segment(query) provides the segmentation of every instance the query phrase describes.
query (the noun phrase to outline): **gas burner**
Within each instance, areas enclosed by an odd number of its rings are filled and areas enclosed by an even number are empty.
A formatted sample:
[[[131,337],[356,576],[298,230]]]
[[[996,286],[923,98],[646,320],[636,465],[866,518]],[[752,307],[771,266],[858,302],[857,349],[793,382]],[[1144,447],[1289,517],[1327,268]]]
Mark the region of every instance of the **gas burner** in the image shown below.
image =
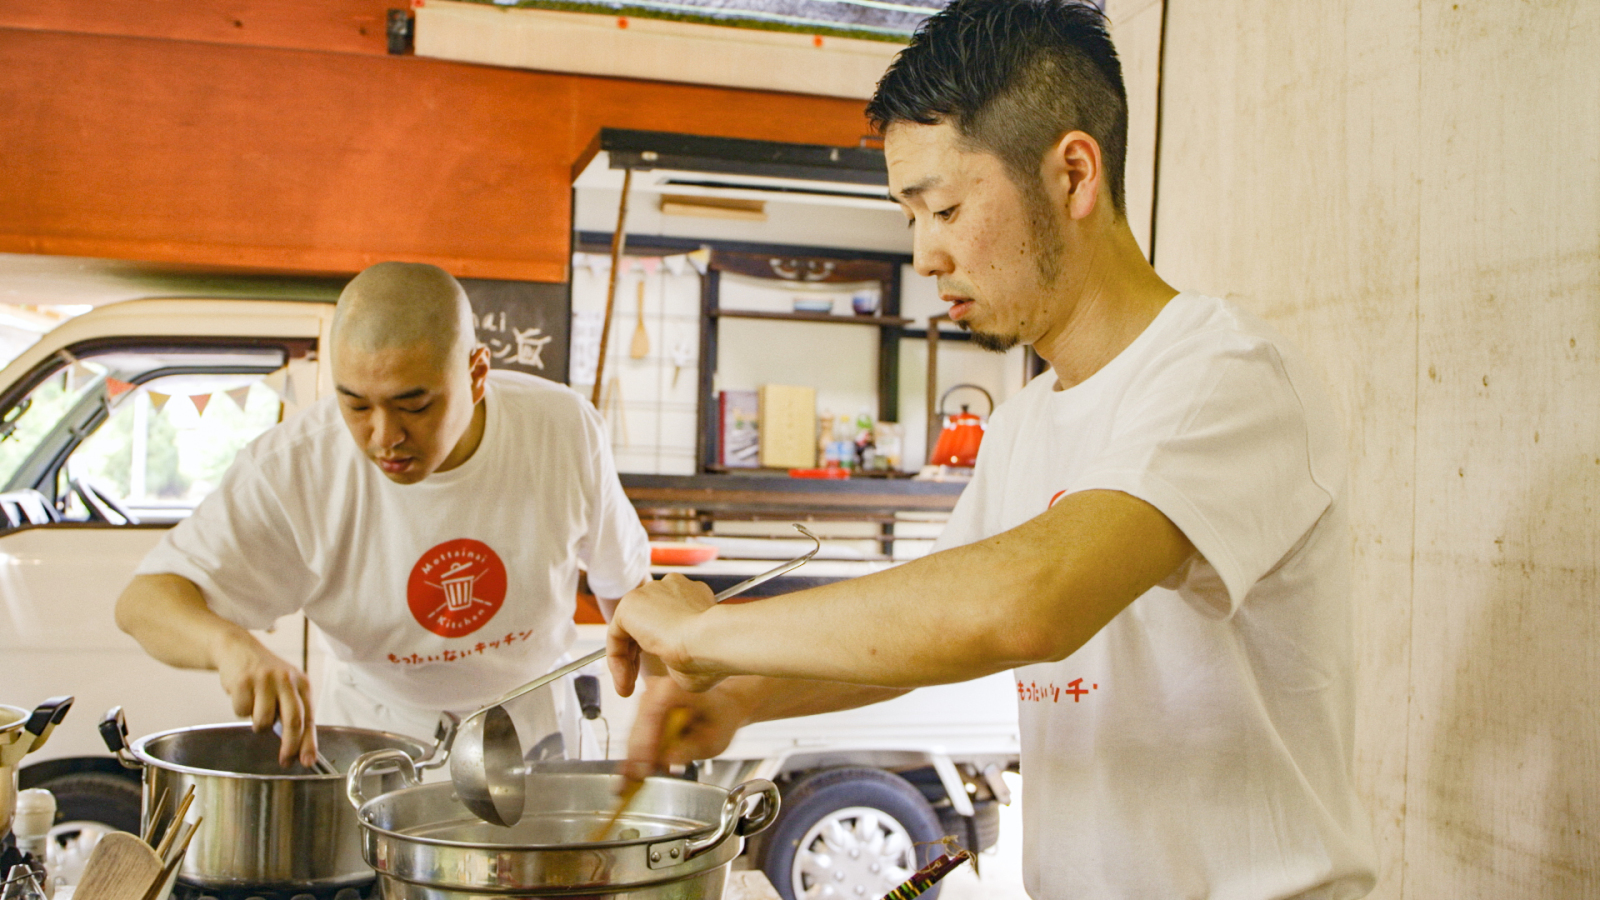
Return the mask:
[[[329,887],[282,885],[258,887],[244,886],[223,888],[203,887],[187,884],[180,880],[175,883],[171,895],[172,900],[380,900],[380,892],[375,880],[359,884]]]

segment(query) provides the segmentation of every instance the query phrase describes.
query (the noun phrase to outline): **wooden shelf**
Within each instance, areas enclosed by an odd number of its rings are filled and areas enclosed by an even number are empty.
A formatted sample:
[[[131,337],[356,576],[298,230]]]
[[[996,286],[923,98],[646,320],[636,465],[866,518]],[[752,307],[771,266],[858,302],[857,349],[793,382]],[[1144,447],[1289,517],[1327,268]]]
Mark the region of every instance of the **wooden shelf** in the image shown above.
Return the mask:
[[[869,316],[859,315],[844,316],[823,313],[747,311],[719,309],[710,314],[715,317],[819,322],[880,326],[902,326],[910,323],[914,320],[905,318],[873,315]]]
[[[746,467],[732,467],[717,465],[703,467],[706,474],[727,475],[734,477],[790,477],[788,468]],[[850,478],[873,478],[882,480],[905,479],[912,479],[918,473],[895,470],[852,470]],[[839,481],[850,480],[846,478],[834,478],[832,479],[810,479],[814,480],[834,480]]]
[[[723,474],[676,476],[622,473],[619,477],[625,492],[635,507],[692,509],[710,512],[780,515],[847,513],[859,515],[892,514],[898,512],[950,512],[964,487],[964,483],[920,481],[905,479],[859,478],[840,480],[790,478],[782,475],[750,476]]]

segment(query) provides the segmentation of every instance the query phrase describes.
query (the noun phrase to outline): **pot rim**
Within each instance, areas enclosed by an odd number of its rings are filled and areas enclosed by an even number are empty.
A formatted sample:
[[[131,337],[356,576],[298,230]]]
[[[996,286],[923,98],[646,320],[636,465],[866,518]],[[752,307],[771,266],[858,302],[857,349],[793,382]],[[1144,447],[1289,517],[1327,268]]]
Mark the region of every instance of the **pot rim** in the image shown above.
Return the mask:
[[[17,718],[0,726],[0,734],[8,733],[14,730],[19,730],[24,727],[31,714],[30,710],[8,704],[0,704],[0,711],[6,711],[15,713]]]
[[[633,839],[590,842],[575,842],[552,844],[509,844],[456,841],[412,835],[393,831],[372,824],[358,817],[359,823],[362,829],[373,834],[409,843],[460,850],[482,850],[496,853],[505,852],[557,852],[588,851],[652,845],[697,837],[715,831],[714,826],[703,826],[692,830],[676,831],[658,835]]]
[[[613,849],[637,845],[644,846],[697,837],[714,832],[719,827],[717,823],[703,824],[694,828],[646,837],[600,841],[572,842],[548,844],[515,844],[460,841],[409,834],[381,827],[368,820],[369,807],[379,802],[409,792],[453,787],[448,781],[398,789],[368,799],[357,812],[358,825],[364,832],[409,843],[454,849],[484,850],[494,852],[559,852],[602,849]],[[699,782],[691,782],[707,788],[715,788],[725,795],[730,792],[720,787]],[[463,819],[473,822],[477,818],[468,813]]]
[[[336,781],[342,784],[346,773],[320,774],[315,773],[268,775],[202,768],[175,763],[154,757],[145,749],[150,742],[180,734],[215,731],[247,729],[254,732],[249,722],[207,724],[171,729],[146,735],[136,739],[128,747],[129,751],[142,765],[166,771],[192,775],[250,781],[304,781],[309,782]],[[318,730],[341,731],[377,735],[392,739],[403,746],[409,745],[415,760],[427,757],[429,747],[423,742],[408,736],[387,732],[350,726],[317,724]]]

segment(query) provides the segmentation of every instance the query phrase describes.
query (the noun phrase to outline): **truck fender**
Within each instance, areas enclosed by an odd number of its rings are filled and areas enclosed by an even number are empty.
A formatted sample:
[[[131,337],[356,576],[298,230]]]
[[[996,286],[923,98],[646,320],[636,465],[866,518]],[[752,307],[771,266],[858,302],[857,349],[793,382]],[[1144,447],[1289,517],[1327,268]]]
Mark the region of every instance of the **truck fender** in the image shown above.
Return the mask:
[[[952,758],[941,750],[920,750],[910,754],[924,760],[933,767],[951,803],[952,809],[960,815],[971,817],[976,813],[961,774]],[[775,780],[787,772],[790,757],[812,755],[806,751],[786,752],[763,758],[748,776]],[[854,764],[877,767],[870,761],[863,760]],[[1003,796],[1009,802],[1009,792],[1002,794],[997,790],[997,796]],[[996,777],[988,780],[992,783],[1000,780]],[[1005,787],[1003,781],[999,781],[1001,789]]]

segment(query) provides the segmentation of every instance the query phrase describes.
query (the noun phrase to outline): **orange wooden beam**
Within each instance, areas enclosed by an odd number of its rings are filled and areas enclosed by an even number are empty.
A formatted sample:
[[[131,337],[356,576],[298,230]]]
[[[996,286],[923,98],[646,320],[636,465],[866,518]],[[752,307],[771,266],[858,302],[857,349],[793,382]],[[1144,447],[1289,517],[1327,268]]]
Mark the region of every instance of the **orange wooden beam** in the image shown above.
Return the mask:
[[[0,250],[321,273],[353,272],[383,258],[435,262],[464,277],[557,281],[566,279],[570,225],[570,166],[599,127],[606,126],[852,146],[866,128],[858,101],[513,70],[388,55],[350,25],[374,4],[268,2],[238,3],[240,26],[214,24],[219,3],[106,3],[113,15],[99,27],[131,29],[129,6],[154,11],[137,36],[88,33],[70,28],[92,5],[74,2],[53,4],[77,12],[65,17],[0,4],[0,231]],[[296,11],[309,22],[291,48]]]
[[[201,0],[51,0],[45,3],[0,2],[0,28],[63,32],[91,35],[137,37],[249,46],[382,55],[387,53],[386,25],[388,8],[407,8],[407,0]]]

